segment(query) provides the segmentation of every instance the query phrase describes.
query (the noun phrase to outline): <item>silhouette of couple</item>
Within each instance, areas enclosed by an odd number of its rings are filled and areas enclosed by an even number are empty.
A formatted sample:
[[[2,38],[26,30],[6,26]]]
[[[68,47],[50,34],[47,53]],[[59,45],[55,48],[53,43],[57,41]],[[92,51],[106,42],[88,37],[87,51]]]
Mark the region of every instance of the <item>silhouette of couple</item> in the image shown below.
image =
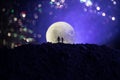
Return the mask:
[[[61,38],[58,36],[57,40],[59,44],[61,42],[62,44],[64,40],[63,37]]]

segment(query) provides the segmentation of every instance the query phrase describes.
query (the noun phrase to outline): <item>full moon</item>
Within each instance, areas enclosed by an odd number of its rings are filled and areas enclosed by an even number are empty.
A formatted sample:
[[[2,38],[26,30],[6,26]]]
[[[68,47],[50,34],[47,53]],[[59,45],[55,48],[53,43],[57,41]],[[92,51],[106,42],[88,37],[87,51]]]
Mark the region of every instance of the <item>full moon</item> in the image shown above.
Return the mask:
[[[64,43],[73,44],[75,41],[75,32],[72,26],[69,24],[65,22],[55,22],[57,23],[53,23],[48,29],[46,33],[46,38],[47,42],[56,43],[61,42],[59,43]]]

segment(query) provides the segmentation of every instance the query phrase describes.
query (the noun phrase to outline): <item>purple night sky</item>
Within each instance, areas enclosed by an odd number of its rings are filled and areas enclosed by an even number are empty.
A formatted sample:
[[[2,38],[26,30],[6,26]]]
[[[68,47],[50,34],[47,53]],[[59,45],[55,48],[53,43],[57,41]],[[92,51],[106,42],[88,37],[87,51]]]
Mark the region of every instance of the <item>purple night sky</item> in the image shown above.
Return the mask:
[[[38,42],[43,43],[41,42],[46,42],[45,35],[46,37],[46,32],[49,26],[54,23],[60,21],[64,21],[72,25],[75,30],[76,34],[76,43],[87,43],[102,44],[106,44],[111,43],[120,36],[120,32],[119,19],[120,19],[119,0],[33,0],[26,1],[24,0],[19,0],[13,1],[15,0],[11,0],[9,1],[2,1],[0,4],[1,5],[0,7],[2,15],[7,16],[9,20],[8,22],[9,25],[14,23],[16,22],[21,26],[18,32],[22,33],[22,29],[22,28],[26,27],[23,30],[25,32],[26,30],[26,33],[29,29],[32,30],[31,33],[34,37],[31,38],[33,39],[26,37],[28,36],[19,37],[19,34],[17,34],[18,38],[25,40],[26,42],[30,42],[30,40],[37,39]],[[10,31],[12,32],[7,33],[7,34],[10,38],[14,32]],[[5,30],[1,31],[3,30],[0,31],[1,33]],[[2,17],[1,15],[1,19],[2,21]],[[35,38],[38,37],[40,38]]]

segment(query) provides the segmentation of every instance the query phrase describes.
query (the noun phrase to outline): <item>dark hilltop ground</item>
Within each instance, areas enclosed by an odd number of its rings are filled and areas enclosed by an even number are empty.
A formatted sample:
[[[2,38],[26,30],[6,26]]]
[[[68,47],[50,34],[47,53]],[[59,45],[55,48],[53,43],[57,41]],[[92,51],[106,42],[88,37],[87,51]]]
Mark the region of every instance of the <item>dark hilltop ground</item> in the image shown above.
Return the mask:
[[[94,44],[64,44],[60,43],[56,44],[46,43],[42,43],[44,44],[36,45],[32,45],[30,44],[21,46],[13,49],[3,48],[0,49],[0,76],[1,74],[0,80],[120,80],[120,51],[107,47],[103,45],[99,46]]]

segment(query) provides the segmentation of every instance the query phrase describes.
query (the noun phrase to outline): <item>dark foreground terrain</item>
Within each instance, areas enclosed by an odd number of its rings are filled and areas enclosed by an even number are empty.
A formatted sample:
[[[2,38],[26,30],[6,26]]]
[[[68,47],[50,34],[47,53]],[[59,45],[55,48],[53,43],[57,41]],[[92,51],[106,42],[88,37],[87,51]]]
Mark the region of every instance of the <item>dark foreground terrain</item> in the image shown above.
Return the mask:
[[[14,49],[1,48],[0,51],[0,80],[120,80],[120,51],[112,49],[108,47],[104,46],[100,46],[92,44],[76,44],[72,45],[68,44],[59,44],[43,43],[45,44],[37,45],[25,45],[18,47]]]

